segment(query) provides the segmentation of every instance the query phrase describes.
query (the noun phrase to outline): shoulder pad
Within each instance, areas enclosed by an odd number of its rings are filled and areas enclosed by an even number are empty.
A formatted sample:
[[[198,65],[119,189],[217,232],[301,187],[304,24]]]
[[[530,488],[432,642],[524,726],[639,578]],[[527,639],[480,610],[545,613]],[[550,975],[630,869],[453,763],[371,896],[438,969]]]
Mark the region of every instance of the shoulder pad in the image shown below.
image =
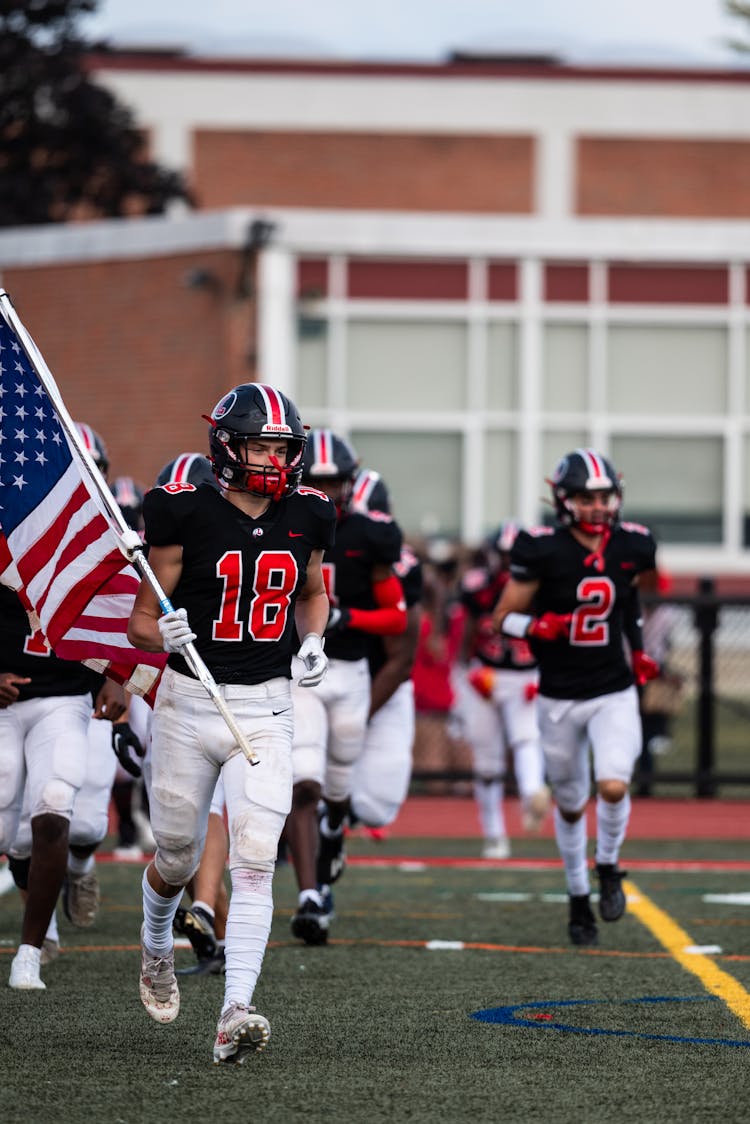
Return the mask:
[[[624,531],[638,534],[646,536],[651,536],[651,532],[650,529],[643,525],[632,522],[621,522],[620,526]]]
[[[312,495],[328,503],[332,503],[326,493],[306,485],[300,485],[295,492],[300,495]]]
[[[555,528],[551,526],[541,525],[536,526],[525,529],[530,536],[535,537],[540,537],[555,534]]]
[[[387,523],[392,523],[393,519],[391,515],[387,513],[375,510],[370,510],[362,512],[365,516],[365,517],[374,522]]]

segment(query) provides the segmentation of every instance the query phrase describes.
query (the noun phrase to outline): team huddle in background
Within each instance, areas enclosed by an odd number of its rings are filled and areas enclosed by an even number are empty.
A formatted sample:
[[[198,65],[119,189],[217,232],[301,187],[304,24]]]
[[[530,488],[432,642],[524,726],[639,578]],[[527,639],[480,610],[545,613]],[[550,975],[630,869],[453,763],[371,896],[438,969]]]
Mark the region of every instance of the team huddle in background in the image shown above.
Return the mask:
[[[606,457],[590,449],[573,450],[558,463],[551,480],[555,523],[524,529],[508,518],[455,575],[435,610],[436,573],[423,543],[405,542],[385,482],[374,469],[362,465],[347,440],[329,429],[306,429],[293,401],[272,386],[251,382],[230,389],[208,415],[208,453],[179,453],[146,492],[121,476],[111,486],[127,524],[142,537],[149,565],[168,599],[168,611],[148,581],[140,582],[128,625],[128,642],[146,653],[167,653],[153,706],[82,664],[56,658],[17,592],[0,586],[5,625],[0,642],[0,844],[25,903],[21,939],[10,969],[10,986],[17,989],[44,989],[41,971],[59,953],[56,902],[75,926],[94,924],[99,901],[95,853],[107,834],[111,800],[120,814],[122,852],[139,844],[154,857],[145,865],[142,887],[140,1001],[155,1022],[169,1023],[179,1015],[180,993],[174,958],[175,933],[189,937],[202,971],[222,973],[224,996],[212,1047],[215,1064],[241,1063],[270,1040],[270,1022],[252,1004],[273,919],[272,875],[281,856],[288,856],[297,877],[291,935],[308,945],[325,945],[335,917],[333,888],[345,870],[345,834],[359,825],[377,834],[394,822],[410,787],[421,713],[430,713],[429,678],[440,665],[448,669],[452,709],[468,746],[485,859],[504,859],[511,853],[502,809],[508,772],[512,769],[527,831],[537,831],[550,812],[565,874],[570,942],[597,945],[600,932],[592,906],[585,811],[593,781],[596,801],[596,856],[599,919],[615,922],[626,908],[619,862],[630,811],[629,785],[642,747],[638,689],[660,669],[643,650],[638,575],[656,570],[655,540],[646,528],[621,520],[622,480]],[[194,670],[194,653],[212,678],[258,762],[251,765]],[[88,425],[78,425],[80,439],[106,478],[104,441]],[[336,909],[345,909],[345,885],[336,888]]]

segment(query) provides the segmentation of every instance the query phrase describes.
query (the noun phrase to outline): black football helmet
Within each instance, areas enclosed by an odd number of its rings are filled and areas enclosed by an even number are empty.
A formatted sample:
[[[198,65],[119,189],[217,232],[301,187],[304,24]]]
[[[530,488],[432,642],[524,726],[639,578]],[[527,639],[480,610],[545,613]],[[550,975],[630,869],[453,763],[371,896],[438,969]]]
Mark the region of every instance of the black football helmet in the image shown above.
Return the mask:
[[[204,455],[196,452],[180,454],[164,466],[159,473],[156,480],[156,486],[178,483],[188,483],[197,487],[205,483],[209,484],[217,490],[219,486],[208,458]]]
[[[343,487],[335,499],[337,513],[340,519],[349,509],[353,481],[359,465],[357,455],[346,440],[326,428],[311,429],[303,459],[303,481],[314,487],[330,484],[342,483]]]
[[[106,476],[109,468],[109,456],[104,442],[99,434],[88,424],[80,422],[75,422],[76,427],[86,449],[101,472]]]
[[[302,474],[302,457],[307,440],[306,431],[296,407],[288,397],[268,384],[248,383],[236,386],[220,399],[206,420],[210,423],[209,432],[210,461],[220,486],[228,490],[242,491],[279,500],[297,490]],[[250,464],[244,459],[247,439],[266,439],[285,440],[288,445],[286,465],[273,460],[271,466]]]
[[[556,467],[550,482],[557,516],[563,525],[579,527],[585,533],[598,534],[615,524],[618,518],[623,494],[622,480],[609,460],[592,449],[577,449],[562,458]],[[585,492],[608,492],[607,508],[600,522],[583,521],[580,517],[575,497]]]
[[[519,532],[522,528],[518,520],[511,518],[505,520],[485,538],[485,551],[488,556],[491,568],[495,569],[499,564],[502,569],[507,569],[511,550]]]
[[[137,483],[130,476],[120,476],[115,478],[111,486],[112,493],[129,528],[139,532],[143,529],[143,507],[144,493]]]
[[[361,468],[354,479],[350,499],[350,509],[355,511],[368,512],[373,510],[390,514],[390,499],[388,489],[379,473],[371,469]]]

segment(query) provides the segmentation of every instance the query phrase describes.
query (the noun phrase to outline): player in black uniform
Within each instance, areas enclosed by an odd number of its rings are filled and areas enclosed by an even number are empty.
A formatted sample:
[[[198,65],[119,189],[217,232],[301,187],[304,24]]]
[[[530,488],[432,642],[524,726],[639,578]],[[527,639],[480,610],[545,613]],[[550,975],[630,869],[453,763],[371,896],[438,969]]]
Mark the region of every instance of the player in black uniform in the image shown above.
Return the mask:
[[[351,486],[359,463],[355,453],[344,439],[327,429],[312,430],[305,450],[303,480],[331,498],[338,514],[335,544],[325,552],[323,572],[332,609],[326,635],[326,651],[331,662],[325,683],[310,693],[293,689],[296,719],[294,742],[294,792],[292,812],[287,823],[286,837],[298,881],[299,903],[291,922],[293,934],[307,943],[320,944],[326,941],[330,918],[324,904],[327,887],[338,878],[343,868],[344,827],[349,810],[353,766],[363,749],[370,705],[370,678],[368,664],[368,635],[397,635],[406,629],[407,615],[401,586],[393,568],[400,558],[402,534],[390,515],[380,512],[364,513],[350,509]],[[322,793],[326,809],[318,826],[317,807]]]
[[[86,777],[92,702],[95,698],[94,717],[117,720],[126,709],[122,688],[81,664],[56,658],[39,630],[33,631],[24,605],[14,591],[0,585],[0,613],[3,621],[0,643],[0,853],[10,853],[16,840],[25,796],[31,823],[30,865],[23,857],[15,874],[17,884],[27,891],[20,946],[11,965],[9,985],[18,989],[45,989],[40,973],[42,947],[66,873],[70,826],[76,797]]]
[[[511,554],[511,576],[495,612],[495,626],[508,636],[528,639],[540,665],[539,721],[548,776],[555,799],[555,834],[565,869],[570,902],[569,935],[575,945],[595,945],[598,941],[597,925],[590,906],[585,810],[590,788],[589,752],[591,748],[597,793],[596,869],[600,887],[599,913],[605,922],[620,919],[627,905],[621,885],[624,874],[617,866],[630,812],[629,786],[641,743],[637,687],[658,672],[657,664],[642,652],[637,599],[638,574],[655,568],[655,543],[647,527],[618,521],[623,487],[610,461],[591,449],[576,449],[560,461],[550,482],[559,526],[519,533]]]
[[[221,489],[187,483],[168,484],[147,493],[143,507],[150,564],[176,608],[162,617],[154,591],[144,582],[139,589],[129,627],[130,640],[151,651],[166,649],[170,654],[156,698],[151,737],[151,819],[158,850],[143,879],[141,999],[152,1019],[170,1023],[179,1012],[179,993],[175,976],[172,925],[184,886],[198,866],[206,834],[210,805],[219,773],[223,777],[229,825],[232,894],[227,925],[225,996],[214,1045],[214,1062],[242,1061],[248,1052],[264,1048],[270,1033],[269,1023],[250,1006],[273,918],[272,879],[279,838],[291,803],[293,714],[290,689],[291,657],[298,632],[302,685],[317,685],[327,669],[322,643],[329,607],[321,571],[322,553],[333,544],[336,511],[325,496],[299,487],[306,434],[296,407],[284,394],[265,384],[243,384],[226,393],[207,419],[212,464]],[[252,768],[181,652],[192,641],[261,762]]]

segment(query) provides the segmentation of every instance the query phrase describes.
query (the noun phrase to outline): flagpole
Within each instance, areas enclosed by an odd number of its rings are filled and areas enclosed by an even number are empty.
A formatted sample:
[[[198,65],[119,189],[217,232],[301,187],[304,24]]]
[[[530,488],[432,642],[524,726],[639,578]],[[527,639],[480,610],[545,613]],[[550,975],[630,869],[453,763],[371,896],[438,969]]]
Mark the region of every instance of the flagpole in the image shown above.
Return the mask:
[[[120,549],[152,588],[163,614],[174,611],[171,602],[145,556],[144,545],[137,534],[127,524],[107,484],[84,444],[78,430],[65,405],[53,376],[33,339],[22,324],[6,291],[0,287],[0,311],[19,339],[28,360],[49,397],[68,440],[75,448],[107,512],[120,534]],[[191,641],[180,650],[192,672],[205,688],[249,763],[254,766],[260,761],[224,700],[214,679]]]

